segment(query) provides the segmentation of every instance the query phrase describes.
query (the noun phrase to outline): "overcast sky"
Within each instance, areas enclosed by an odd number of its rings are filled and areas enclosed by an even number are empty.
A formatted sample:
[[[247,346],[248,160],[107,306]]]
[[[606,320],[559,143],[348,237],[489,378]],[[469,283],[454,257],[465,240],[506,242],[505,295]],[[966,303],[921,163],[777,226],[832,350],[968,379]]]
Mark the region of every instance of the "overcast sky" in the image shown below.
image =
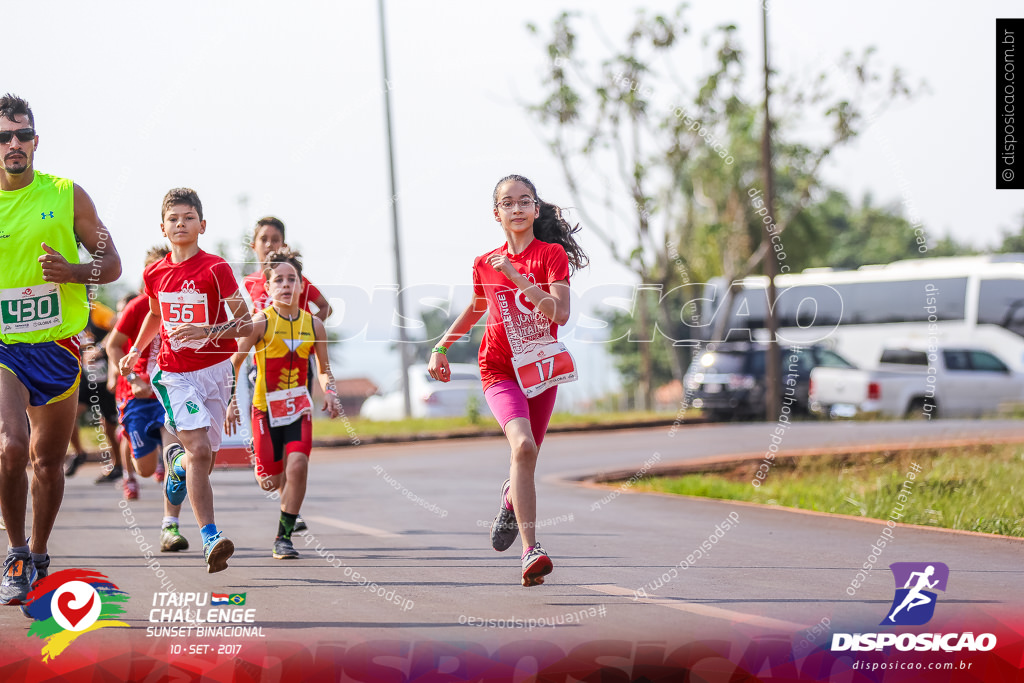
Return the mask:
[[[201,194],[209,227],[204,243],[211,251],[217,241],[237,243],[258,216],[272,212],[288,223],[288,242],[304,250],[307,274],[316,283],[372,287],[394,282],[377,2],[130,2],[32,2],[24,28],[13,30],[21,48],[5,50],[4,89],[28,98],[35,111],[40,140],[36,169],[74,179],[92,195],[125,260],[124,278],[139,282],[143,251],[159,241],[159,204],[167,188],[190,185]],[[497,179],[513,171],[531,177],[548,200],[568,202],[565,184],[534,123],[518,103],[538,99],[545,58],[540,42],[524,29],[528,20],[546,28],[561,9],[580,9],[583,56],[604,57],[589,28],[597,24],[616,41],[639,7],[668,11],[676,2],[423,2],[388,0],[387,9],[399,201],[407,283],[468,284],[473,257],[500,245],[502,233],[491,215],[491,192]],[[869,189],[879,202],[898,198],[902,180],[932,237],[949,233],[980,248],[998,242],[1000,230],[1019,227],[1024,193],[994,190],[994,18],[1015,15],[1020,3],[1001,2],[958,4],[866,2],[847,4],[781,0],[770,4],[771,38],[777,70],[804,73],[836,60],[844,50],[877,46],[880,63],[900,66],[912,81],[927,80],[931,93],[886,112],[858,142],[836,155],[827,168],[828,181],[855,197]],[[736,23],[753,72],[760,67],[760,4],[696,2],[688,15],[698,36],[727,21]],[[574,281],[574,289],[633,280],[609,260],[598,241],[583,234],[594,265]],[[678,65],[680,75],[701,74],[700,51],[693,49],[694,64]]]

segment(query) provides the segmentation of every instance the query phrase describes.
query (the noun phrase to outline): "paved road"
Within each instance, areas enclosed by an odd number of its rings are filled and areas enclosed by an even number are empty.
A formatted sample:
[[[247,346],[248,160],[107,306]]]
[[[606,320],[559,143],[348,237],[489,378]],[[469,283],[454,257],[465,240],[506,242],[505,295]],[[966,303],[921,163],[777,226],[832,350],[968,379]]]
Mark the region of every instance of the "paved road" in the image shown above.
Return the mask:
[[[97,468],[89,465],[70,481],[52,542],[53,568],[86,567],[102,571],[131,596],[126,619],[133,629],[108,629],[91,635],[111,654],[127,646],[159,653],[176,643],[206,642],[198,638],[146,637],[156,594],[164,590],[245,594],[266,642],[467,641],[493,647],[516,640],[540,639],[564,648],[604,639],[680,641],[731,631],[777,632],[790,639],[826,618],[833,629],[878,623],[893,594],[889,562],[939,560],[949,565],[956,595],[947,595],[949,609],[1012,613],[1024,607],[1024,597],[1006,587],[1024,585],[1021,542],[898,527],[874,571],[852,597],[846,591],[883,528],[879,524],[721,502],[631,493],[608,500],[609,490],[585,487],[568,480],[601,471],[639,469],[656,458],[666,462],[766,449],[771,426],[761,424],[551,435],[540,456],[539,536],[556,564],[547,584],[530,590],[520,587],[518,552],[496,553],[489,547],[487,530],[507,468],[507,450],[501,438],[348,448],[314,452],[304,514],[311,532],[295,538],[302,558],[288,563],[270,558],[278,507],[262,495],[248,471],[216,472],[214,480],[218,522],[239,548],[225,573],[206,575],[191,513],[183,525],[194,549],[182,554],[156,554],[159,568],[147,563],[125,521],[135,519],[146,543],[158,544],[159,487],[146,481],[141,498],[125,509],[116,490],[92,484]],[[788,431],[781,451],[885,442],[937,443],[977,436],[1024,440],[1024,424],[1007,421],[938,421],[934,423],[798,423]],[[38,656],[38,642],[23,637],[29,622],[14,608],[0,609],[0,643]],[[259,639],[237,636],[209,641],[248,646]],[[672,575],[706,541],[712,550]],[[529,628],[528,619],[565,623],[554,628]],[[730,518],[732,527],[709,541]],[[366,587],[352,579],[358,575],[374,583]],[[475,625],[479,620],[495,620],[489,628]]]

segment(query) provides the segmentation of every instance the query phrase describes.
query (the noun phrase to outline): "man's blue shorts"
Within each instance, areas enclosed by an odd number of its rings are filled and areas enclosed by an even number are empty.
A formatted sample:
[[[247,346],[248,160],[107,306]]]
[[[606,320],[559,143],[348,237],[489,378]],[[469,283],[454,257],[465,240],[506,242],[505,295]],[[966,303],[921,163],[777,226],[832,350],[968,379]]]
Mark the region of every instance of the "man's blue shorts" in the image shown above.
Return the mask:
[[[81,373],[78,339],[70,338],[56,341],[33,343],[0,344],[0,367],[7,369],[29,390],[30,406],[40,406],[59,402],[72,395],[79,386]]]
[[[137,459],[150,453],[162,446],[161,435],[161,428],[164,424],[165,412],[159,400],[155,398],[131,398],[120,408],[119,421],[123,428],[128,439],[133,457]]]

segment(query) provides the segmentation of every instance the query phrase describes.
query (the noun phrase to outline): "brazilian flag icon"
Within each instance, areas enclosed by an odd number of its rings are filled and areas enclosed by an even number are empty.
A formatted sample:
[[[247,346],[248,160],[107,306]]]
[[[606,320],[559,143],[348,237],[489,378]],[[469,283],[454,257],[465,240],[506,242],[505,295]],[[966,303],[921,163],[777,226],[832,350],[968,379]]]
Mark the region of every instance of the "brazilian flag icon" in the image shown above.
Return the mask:
[[[239,606],[246,604],[246,593],[241,593],[239,594],[229,594],[229,601],[232,605]]]

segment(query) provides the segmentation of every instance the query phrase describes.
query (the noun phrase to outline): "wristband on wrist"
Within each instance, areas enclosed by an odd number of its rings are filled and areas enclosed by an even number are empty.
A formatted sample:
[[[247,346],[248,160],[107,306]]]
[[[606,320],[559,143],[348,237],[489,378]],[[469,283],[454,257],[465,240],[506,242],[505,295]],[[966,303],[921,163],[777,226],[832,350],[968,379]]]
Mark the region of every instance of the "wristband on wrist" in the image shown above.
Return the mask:
[[[331,387],[329,387],[324,391],[325,395],[329,395],[337,397],[337,392],[335,388]]]
[[[443,346],[438,346],[434,348],[433,347],[432,353],[439,353],[443,355],[446,355],[447,351],[447,347]]]
[[[129,348],[129,352],[133,352],[137,354],[141,355],[141,353],[137,347],[133,345]]]

